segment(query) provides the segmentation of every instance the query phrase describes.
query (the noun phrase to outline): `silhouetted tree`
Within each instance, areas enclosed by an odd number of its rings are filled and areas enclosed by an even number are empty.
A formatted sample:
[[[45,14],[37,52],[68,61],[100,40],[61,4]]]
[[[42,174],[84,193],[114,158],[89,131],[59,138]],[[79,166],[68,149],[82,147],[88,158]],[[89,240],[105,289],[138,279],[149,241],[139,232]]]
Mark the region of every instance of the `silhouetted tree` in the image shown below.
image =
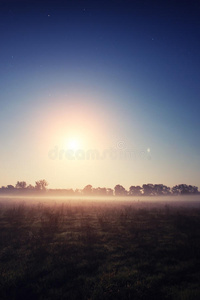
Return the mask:
[[[46,191],[46,189],[48,185],[47,181],[43,179],[43,180],[36,181],[35,184],[35,189],[39,191]]]
[[[178,184],[180,185],[175,185],[172,189],[172,193],[175,195],[181,195],[194,194],[198,194],[198,187],[190,185],[182,184]]]
[[[127,191],[126,190],[123,186],[118,184],[119,185],[116,185],[114,189],[115,191],[115,195],[118,196],[122,196],[127,195]]]
[[[92,195],[93,190],[92,185],[88,185],[84,187],[83,192],[84,195]]]
[[[4,186],[1,187],[1,192],[4,192],[8,189]]]
[[[139,186],[131,186],[129,189],[129,195],[132,196],[137,196],[141,195],[141,190],[143,189]]]
[[[7,185],[7,187],[6,187],[8,191],[14,191],[15,189],[16,188],[12,185]]]
[[[143,187],[143,193],[145,196],[149,196],[154,195],[154,185],[152,184],[143,184],[142,189]]]
[[[198,188],[199,187],[189,185],[189,189],[191,194],[198,194],[199,193]]]
[[[32,185],[30,183],[27,187],[28,190],[34,190],[36,188]]]
[[[25,189],[27,185],[28,184],[24,181],[17,181],[16,188],[19,189]]]
[[[153,194],[155,195],[159,195],[157,196],[162,195],[169,195],[170,193],[170,187],[168,187],[162,184],[155,184],[153,188]]]

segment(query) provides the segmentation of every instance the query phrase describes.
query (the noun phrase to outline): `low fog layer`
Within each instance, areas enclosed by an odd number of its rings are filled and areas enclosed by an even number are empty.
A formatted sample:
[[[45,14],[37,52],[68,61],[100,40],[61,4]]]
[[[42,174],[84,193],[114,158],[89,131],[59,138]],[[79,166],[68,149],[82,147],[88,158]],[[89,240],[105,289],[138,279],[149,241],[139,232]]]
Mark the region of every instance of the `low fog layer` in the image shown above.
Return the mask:
[[[50,205],[69,205],[71,206],[75,205],[88,206],[86,205],[95,206],[129,206],[139,208],[164,207],[167,205],[177,207],[193,207],[200,208],[200,195],[186,196],[158,196],[130,197],[103,197],[81,196],[75,196],[71,197],[61,196],[33,196],[18,196],[9,195],[5,196],[0,196],[0,205],[9,205],[16,204],[35,205],[41,204]]]

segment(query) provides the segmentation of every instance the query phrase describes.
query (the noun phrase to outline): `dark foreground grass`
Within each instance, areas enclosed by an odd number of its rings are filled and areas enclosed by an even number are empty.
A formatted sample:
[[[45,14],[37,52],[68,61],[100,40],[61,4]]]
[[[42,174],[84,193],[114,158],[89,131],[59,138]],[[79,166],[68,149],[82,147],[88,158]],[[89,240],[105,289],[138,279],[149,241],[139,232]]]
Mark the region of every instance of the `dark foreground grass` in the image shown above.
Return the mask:
[[[67,204],[51,205],[27,205],[21,204],[5,206],[1,204],[0,217],[0,299],[55,299],[177,299],[200,299],[200,208],[181,208],[166,206],[149,207],[126,204],[75,204],[71,205]]]

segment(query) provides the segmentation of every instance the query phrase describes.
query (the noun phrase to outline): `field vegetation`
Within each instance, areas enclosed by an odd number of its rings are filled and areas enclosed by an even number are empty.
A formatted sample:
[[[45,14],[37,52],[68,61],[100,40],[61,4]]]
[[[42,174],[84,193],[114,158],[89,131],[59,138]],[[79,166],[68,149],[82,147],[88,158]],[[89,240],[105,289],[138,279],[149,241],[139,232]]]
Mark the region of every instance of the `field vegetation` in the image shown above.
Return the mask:
[[[29,203],[3,200],[0,205],[0,299],[7,299],[97,299],[174,299],[178,300],[193,299],[200,299],[200,206],[173,205],[169,203],[159,203],[139,201],[86,201],[46,202]]]

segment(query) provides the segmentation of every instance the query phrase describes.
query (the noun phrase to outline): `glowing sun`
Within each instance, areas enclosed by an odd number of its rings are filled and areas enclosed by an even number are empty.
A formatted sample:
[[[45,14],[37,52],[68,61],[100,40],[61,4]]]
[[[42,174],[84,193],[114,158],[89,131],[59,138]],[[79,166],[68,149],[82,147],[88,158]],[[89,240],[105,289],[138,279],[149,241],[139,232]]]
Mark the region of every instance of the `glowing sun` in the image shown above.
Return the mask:
[[[73,151],[80,149],[80,145],[81,147],[80,142],[78,139],[74,138],[70,139],[66,142],[66,148],[71,150],[75,150]]]

